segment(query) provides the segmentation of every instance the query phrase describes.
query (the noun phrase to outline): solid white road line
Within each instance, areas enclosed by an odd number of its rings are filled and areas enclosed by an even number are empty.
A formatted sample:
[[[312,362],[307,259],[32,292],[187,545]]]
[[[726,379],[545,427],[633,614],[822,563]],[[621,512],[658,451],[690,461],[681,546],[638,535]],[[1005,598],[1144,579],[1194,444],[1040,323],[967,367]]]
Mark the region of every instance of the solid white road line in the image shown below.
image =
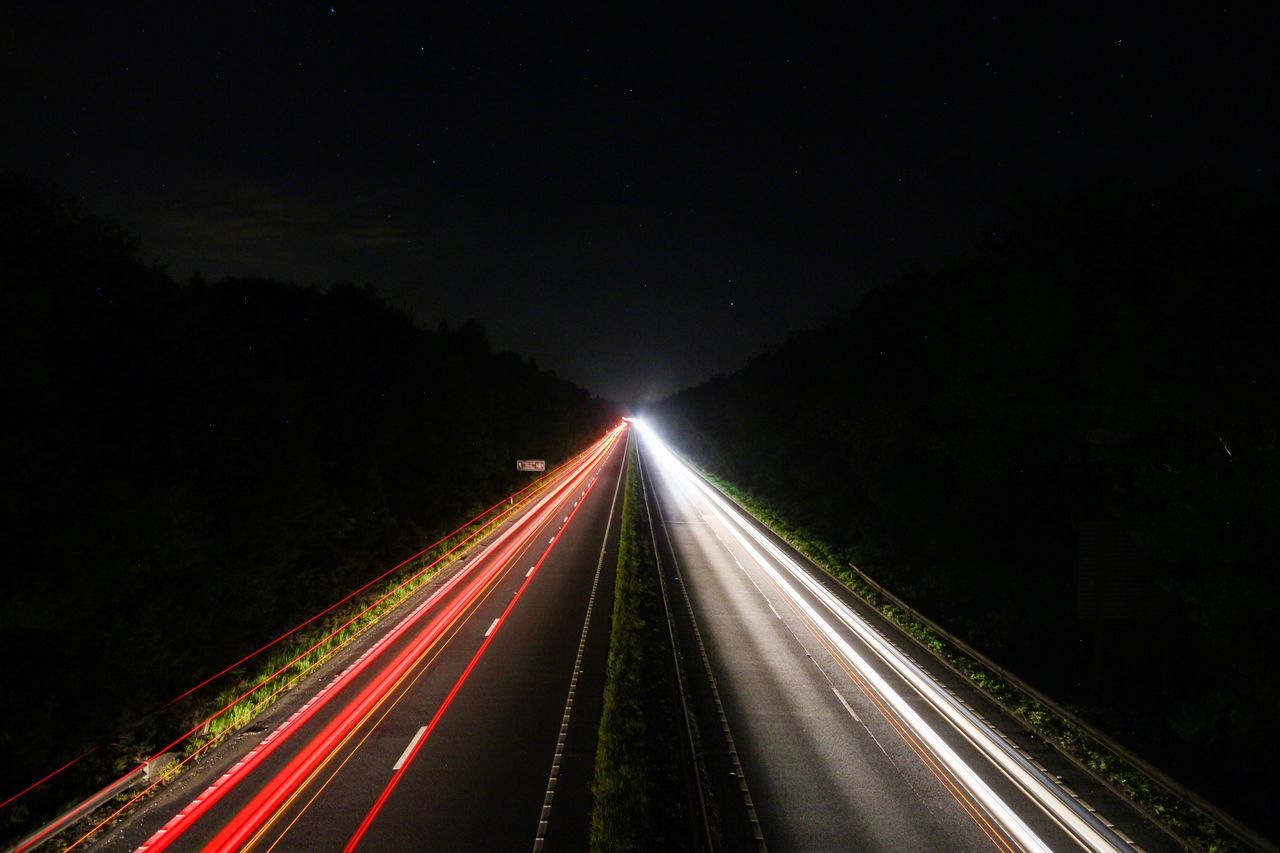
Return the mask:
[[[533,853],[540,853],[544,849],[547,831],[566,740],[571,718],[578,678],[582,671],[582,664],[600,578],[620,488],[625,476],[625,469],[619,475],[611,503],[597,566],[587,603],[583,627],[571,675],[568,693],[562,717],[560,732],[553,756],[539,822],[533,845]]]
[[[898,718],[932,749],[976,799],[1026,849],[1047,850],[1047,846],[1018,816],[885,681],[832,625],[784,577],[780,568],[809,593],[841,624],[851,631],[946,720],[1034,801],[1040,808],[1088,850],[1124,849],[1127,845],[1094,816],[1080,812],[1053,783],[987,729],[953,697],[948,696],[912,662],[872,631],[871,627],[771,541],[648,431],[641,429],[660,451],[656,455],[678,483],[705,499],[713,515],[772,580],[775,587],[807,616],[810,622],[895,711]],[[760,550],[769,554],[772,560],[766,559]]]

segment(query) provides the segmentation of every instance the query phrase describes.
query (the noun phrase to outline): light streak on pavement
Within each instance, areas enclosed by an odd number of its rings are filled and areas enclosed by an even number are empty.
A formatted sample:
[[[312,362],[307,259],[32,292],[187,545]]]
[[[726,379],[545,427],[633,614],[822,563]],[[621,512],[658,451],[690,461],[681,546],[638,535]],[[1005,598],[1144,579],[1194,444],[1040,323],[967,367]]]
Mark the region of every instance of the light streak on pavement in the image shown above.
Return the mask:
[[[929,675],[773,541],[758,525],[670,451],[644,422],[636,422],[646,458],[665,481],[694,503],[708,522],[715,522],[716,537],[725,532],[733,543],[766,578],[765,586],[777,592],[803,626],[873,703],[997,848],[1046,851],[1053,847],[1030,824],[1027,811],[1044,813],[1077,845],[1088,850],[1131,850],[1126,840],[1072,797]],[[964,759],[941,732],[952,728],[986,760]],[[1010,797],[1007,784],[1002,795],[987,779],[993,768],[1024,796]],[[831,689],[853,721],[862,722],[834,684]],[[907,687],[895,687],[868,656],[879,661]],[[917,708],[921,698],[936,715],[931,722]],[[782,619],[763,589],[756,588],[774,614]]]
[[[364,738],[354,742],[356,750],[430,665],[443,644],[448,644],[514,567],[539,535],[555,532],[528,574],[521,572],[523,583],[484,634],[481,645],[447,697],[437,706],[432,720],[404,750],[393,770],[393,780],[403,775],[488,647],[499,634],[525,588],[537,578],[537,568],[555,548],[626,429],[621,426],[611,431],[519,519],[494,537],[484,549],[391,628],[349,666],[154,833],[137,850],[158,851],[178,842],[198,844],[202,849],[229,850],[253,846],[286,809],[295,809],[302,788],[314,785],[322,768],[344,749],[349,749],[357,732],[365,731]],[[185,833],[212,820],[214,825],[199,832],[194,842],[185,841]],[[250,792],[248,799],[234,791],[243,783]],[[362,833],[377,811],[373,810],[360,829]],[[287,832],[298,820],[297,815],[281,832]],[[301,805],[304,811],[319,793]],[[225,799],[233,813],[218,804]],[[285,759],[272,757],[278,749]]]

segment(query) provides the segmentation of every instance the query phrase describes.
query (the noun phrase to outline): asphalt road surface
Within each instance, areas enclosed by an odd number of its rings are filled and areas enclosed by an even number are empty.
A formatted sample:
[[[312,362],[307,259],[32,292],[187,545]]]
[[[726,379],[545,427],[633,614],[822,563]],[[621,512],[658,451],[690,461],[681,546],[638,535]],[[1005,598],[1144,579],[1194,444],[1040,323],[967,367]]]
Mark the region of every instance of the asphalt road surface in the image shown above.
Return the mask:
[[[910,639],[749,517],[675,456],[645,427],[638,430],[645,481],[662,561],[676,591],[673,607],[685,613],[683,645],[688,671],[707,670],[694,694],[706,759],[728,849],[813,850],[966,850],[1177,849],[1170,838],[1068,763],[945,668],[916,649]],[[697,651],[700,637],[706,663]]]
[[[619,429],[557,482],[538,503],[492,536],[464,563],[434,579],[374,632],[291,693],[252,727],[94,841],[101,850],[586,850],[588,841],[589,791],[607,647],[627,432]],[[912,641],[737,508],[641,428],[641,460],[662,568],[665,572],[720,834],[716,845],[729,850],[964,850],[1177,849],[1169,838],[912,645]]]
[[[98,849],[419,850],[579,850],[587,848],[590,782],[603,684],[627,434],[622,428],[611,433],[585,462],[561,476],[547,497],[490,538],[471,558],[434,580],[360,643],[293,692],[246,732],[94,842]]]

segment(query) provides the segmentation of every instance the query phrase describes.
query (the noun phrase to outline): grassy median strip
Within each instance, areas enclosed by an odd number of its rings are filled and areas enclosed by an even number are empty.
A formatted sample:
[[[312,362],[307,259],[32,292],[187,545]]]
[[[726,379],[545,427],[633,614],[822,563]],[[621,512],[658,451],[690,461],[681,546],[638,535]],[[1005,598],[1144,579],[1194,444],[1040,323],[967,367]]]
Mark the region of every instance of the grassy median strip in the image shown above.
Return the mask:
[[[1005,710],[1079,766],[1128,799],[1193,849],[1212,851],[1244,850],[1252,847],[1223,824],[1095,739],[1090,733],[1059,714],[940,635],[909,612],[888,599],[844,565],[835,548],[787,520],[754,495],[690,462],[690,464],[738,505],[913,637],[951,668],[968,679]]]
[[[593,785],[591,849],[604,851],[688,848],[688,805],[685,801],[679,750],[684,749],[676,703],[655,558],[633,445],[628,455],[609,653]]]

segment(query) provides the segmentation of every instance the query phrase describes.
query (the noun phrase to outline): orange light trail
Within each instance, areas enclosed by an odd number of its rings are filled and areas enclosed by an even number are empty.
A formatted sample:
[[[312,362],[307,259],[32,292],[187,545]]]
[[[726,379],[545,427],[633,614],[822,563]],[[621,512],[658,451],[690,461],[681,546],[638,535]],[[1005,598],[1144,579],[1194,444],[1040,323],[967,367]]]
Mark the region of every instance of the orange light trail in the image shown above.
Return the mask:
[[[382,703],[398,683],[508,563],[556,513],[559,502],[586,482],[594,467],[603,460],[624,428],[619,426],[581,456],[562,484],[553,488],[528,515],[491,545],[487,553],[454,578],[388,633],[337,680],[329,684],[290,719],[148,840],[139,850],[158,851],[168,847],[340,692],[340,688],[373,664],[394,641],[406,635],[444,594],[461,584],[461,593],[415,633],[407,646],[389,660],[370,683],[297,753],[216,836],[208,849],[234,849],[244,843],[349,734],[352,729]],[[461,680],[437,714],[437,720],[461,684]],[[558,539],[558,533],[544,552],[543,560]],[[506,611],[520,598],[518,592]],[[486,649],[496,631],[483,644]],[[532,578],[526,577],[521,592]]]

